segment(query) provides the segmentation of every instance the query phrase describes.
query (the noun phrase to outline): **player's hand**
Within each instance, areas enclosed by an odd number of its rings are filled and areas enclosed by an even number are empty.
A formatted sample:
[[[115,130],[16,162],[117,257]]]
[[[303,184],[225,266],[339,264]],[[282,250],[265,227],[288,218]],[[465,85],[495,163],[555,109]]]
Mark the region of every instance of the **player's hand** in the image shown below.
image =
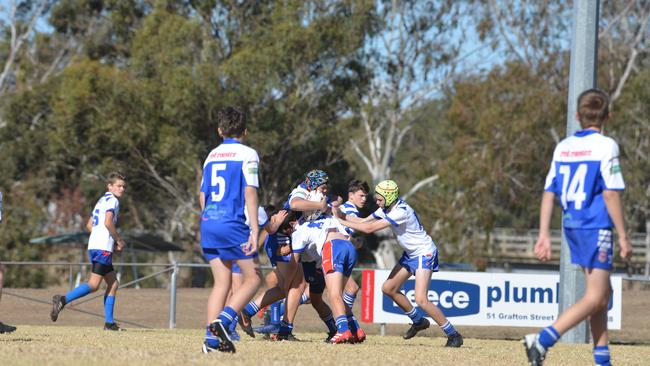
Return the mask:
[[[248,243],[244,246],[243,251],[245,255],[249,256],[257,252],[258,248],[258,242],[257,237],[259,237],[259,235],[251,235],[250,234]]]
[[[540,234],[536,243],[534,247],[534,252],[537,257],[540,261],[546,261],[551,259],[551,240],[550,236]]]
[[[340,211],[339,206],[340,205],[332,205],[332,213],[334,217],[342,219],[345,219],[345,214]]]
[[[120,239],[116,241],[115,246],[115,250],[116,252],[120,252],[125,248],[126,244],[124,240],[122,239]]]
[[[327,197],[326,196],[322,196],[324,197],[319,202],[320,206],[318,210],[322,211],[323,212],[327,211],[328,207]]]
[[[282,223],[288,215],[288,211],[286,210],[281,210],[274,214],[271,218],[271,228],[273,231],[273,233],[277,232],[278,228],[280,227]]]
[[[623,260],[627,260],[630,258],[633,251],[632,245],[627,237],[621,237],[620,239],[619,237],[620,252],[620,256]]]

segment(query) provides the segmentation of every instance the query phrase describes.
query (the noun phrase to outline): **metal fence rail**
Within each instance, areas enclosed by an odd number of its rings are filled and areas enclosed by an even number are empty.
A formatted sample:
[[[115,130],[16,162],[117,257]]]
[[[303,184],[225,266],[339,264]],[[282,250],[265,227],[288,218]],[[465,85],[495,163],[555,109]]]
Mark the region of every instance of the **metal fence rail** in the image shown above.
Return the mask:
[[[168,263],[133,263],[125,262],[123,263],[112,263],[116,268],[123,267],[164,267],[164,268],[146,276],[140,277],[126,283],[120,284],[119,289],[129,287],[137,284],[142,281],[162,275],[166,273],[170,273],[169,298],[169,328],[172,329],[176,327],[176,310],[178,278],[181,268],[210,268],[209,264],[191,263],[180,263],[176,262]],[[7,266],[55,266],[68,267],[72,273],[73,268],[88,266],[92,265],[87,262],[49,262],[27,261],[8,261],[2,263]],[[41,303],[51,304],[51,301],[18,294],[4,289],[3,294]],[[103,297],[103,294],[98,294],[77,302],[76,301],[75,306]],[[121,319],[115,319],[121,322],[143,328],[147,328],[147,326]],[[103,317],[103,315],[79,309],[73,309],[76,311],[95,316]],[[268,265],[261,265],[262,270],[269,270],[273,268]],[[358,272],[369,268],[356,268],[352,271]],[[71,273],[69,277],[71,287],[74,284]]]

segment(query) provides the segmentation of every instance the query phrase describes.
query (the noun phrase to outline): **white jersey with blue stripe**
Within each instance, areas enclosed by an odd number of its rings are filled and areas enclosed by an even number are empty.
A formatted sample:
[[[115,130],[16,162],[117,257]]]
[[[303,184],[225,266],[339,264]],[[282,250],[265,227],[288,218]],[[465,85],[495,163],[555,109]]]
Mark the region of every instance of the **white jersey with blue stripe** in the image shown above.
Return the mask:
[[[107,212],[112,212],[112,222],[116,226],[119,212],[119,201],[112,193],[106,192],[103,197],[99,199],[94,208],[92,214],[92,228],[88,244],[88,250],[100,250],[112,252],[114,244],[114,239],[108,230],[105,225],[106,215]]]
[[[319,218],[299,225],[299,230],[295,230],[291,239],[293,253],[301,253],[301,261],[306,262],[320,262],[324,243],[325,243],[328,233],[335,231],[347,236],[349,236],[345,230],[345,228],[338,220],[331,216],[323,215]]]
[[[409,256],[425,255],[437,250],[434,242],[422,226],[416,213],[407,203],[400,199],[389,212],[385,212],[384,209],[380,208],[372,214],[375,219],[385,219],[391,224],[390,227],[397,238],[399,244]]]
[[[338,209],[346,215],[349,215],[355,217],[359,217],[359,212],[355,204],[354,205],[351,201],[347,201],[342,205]],[[346,230],[348,234],[353,235],[355,232],[355,230],[351,228],[347,227],[346,226]]]
[[[563,210],[563,224],[565,228],[590,229],[600,229],[611,228],[613,224],[606,208],[603,196],[603,190],[623,190],[625,186],[619,162],[619,147],[614,140],[601,134],[596,131],[588,129],[576,132],[573,136],[565,138],[556,146],[550,168],[545,183],[545,190],[554,193],[560,200]]]
[[[258,224],[260,229],[262,229],[265,227],[269,220],[268,216],[266,212],[262,206],[258,206]],[[246,225],[250,228],[250,221],[249,219],[247,210],[245,208],[244,213],[245,211],[246,222],[245,220]]]
[[[240,143],[238,140],[227,138],[217,147],[211,151],[204,163],[201,190],[205,195],[205,206],[202,216],[201,226],[202,234],[202,246],[208,248],[228,248],[247,242],[249,234],[249,228],[246,224],[244,191],[246,187],[259,187],[258,167],[259,159],[257,152],[253,149]]]

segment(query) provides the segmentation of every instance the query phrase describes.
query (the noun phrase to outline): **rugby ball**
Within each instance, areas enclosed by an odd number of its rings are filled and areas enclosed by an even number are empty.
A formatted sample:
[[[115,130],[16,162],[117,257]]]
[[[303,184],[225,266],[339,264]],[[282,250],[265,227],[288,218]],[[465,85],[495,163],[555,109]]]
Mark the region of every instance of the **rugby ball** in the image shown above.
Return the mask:
[[[323,212],[320,210],[313,210],[311,211],[304,211],[303,213],[305,220],[310,221],[318,219],[322,214]],[[317,191],[310,191],[307,196],[307,200],[309,201],[313,201],[317,202],[322,200],[324,196],[321,192]]]

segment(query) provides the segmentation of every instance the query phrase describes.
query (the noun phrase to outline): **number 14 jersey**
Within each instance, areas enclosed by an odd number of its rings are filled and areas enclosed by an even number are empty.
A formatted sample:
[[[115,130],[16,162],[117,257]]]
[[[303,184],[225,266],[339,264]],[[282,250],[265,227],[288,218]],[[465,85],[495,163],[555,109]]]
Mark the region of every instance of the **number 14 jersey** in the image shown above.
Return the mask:
[[[554,152],[552,163],[545,182],[545,190],[554,193],[559,199],[563,209],[563,224],[565,228],[584,229],[594,229],[611,228],[613,224],[606,208],[603,197],[603,190],[623,190],[625,187],[619,161],[619,147],[614,140],[601,134],[596,131],[587,129],[577,132],[572,136],[566,138],[557,145]]]

